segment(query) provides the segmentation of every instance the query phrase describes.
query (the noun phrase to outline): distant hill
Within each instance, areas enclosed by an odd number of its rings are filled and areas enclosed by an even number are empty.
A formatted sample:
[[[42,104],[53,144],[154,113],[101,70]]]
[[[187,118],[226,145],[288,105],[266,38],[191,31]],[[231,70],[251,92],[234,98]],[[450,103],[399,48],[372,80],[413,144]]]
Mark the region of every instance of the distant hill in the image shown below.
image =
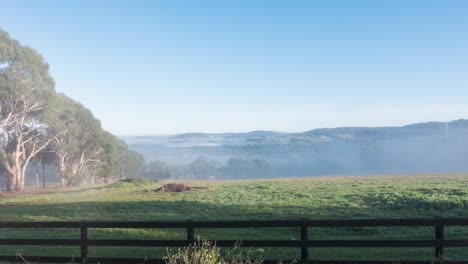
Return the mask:
[[[297,133],[285,133],[270,131],[256,131],[245,133],[224,133],[220,134],[196,133],[160,136],[127,137],[123,138],[131,148],[143,154],[148,161],[159,160],[177,164],[187,164],[192,162],[200,156],[217,164],[225,162],[230,158],[257,159],[265,160],[271,165],[270,176],[300,176],[313,175],[397,173],[437,172],[468,171],[468,120],[458,120],[449,122],[434,122],[420,123],[399,127],[355,127],[323,128]]]

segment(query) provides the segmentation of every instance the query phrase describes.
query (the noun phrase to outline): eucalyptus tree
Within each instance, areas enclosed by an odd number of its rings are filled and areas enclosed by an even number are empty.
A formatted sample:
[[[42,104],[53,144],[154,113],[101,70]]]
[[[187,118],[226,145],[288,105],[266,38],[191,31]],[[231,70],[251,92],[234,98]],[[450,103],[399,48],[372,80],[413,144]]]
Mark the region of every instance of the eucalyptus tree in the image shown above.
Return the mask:
[[[86,108],[81,104],[62,94],[58,94],[53,102],[55,111],[50,111],[46,119],[50,127],[54,130],[56,135],[52,143],[52,147],[57,159],[57,165],[61,180],[62,186],[79,184],[86,177],[85,173],[93,163],[99,162],[99,156],[103,150],[99,143],[99,139],[103,132],[99,120],[96,119],[90,110]]]
[[[115,176],[116,174],[120,179],[127,178],[140,178],[145,176],[146,167],[146,163],[142,155],[128,148],[127,144],[122,140],[115,138],[114,141],[116,145],[116,149],[117,153],[116,154],[113,168]]]
[[[31,48],[22,46],[18,41],[11,39],[7,33],[0,29],[0,156],[1,168],[7,172],[8,190],[20,191],[24,189],[26,169],[32,160],[41,160],[44,166],[46,161],[57,166],[60,176],[60,181],[63,186],[72,185],[114,177],[126,177],[138,175],[142,172],[145,164],[142,156],[128,149],[127,145],[122,141],[102,128],[100,123],[86,107],[62,94],[57,94],[54,90],[54,82],[49,73],[49,68],[40,55]],[[51,158],[50,153],[54,153],[55,161]]]
[[[118,166],[118,156],[121,150],[118,145],[119,139],[111,133],[104,131],[99,139],[100,146],[103,150],[103,155],[101,155],[101,161],[98,167],[96,167],[96,173],[104,182],[108,182],[110,178],[115,177],[119,177],[116,169]]]
[[[56,135],[55,139],[52,143],[52,147],[57,159],[57,165],[61,180],[62,186],[73,185],[77,185],[85,182],[92,183],[99,181],[104,181],[112,177],[133,177],[142,175],[145,164],[144,160],[140,154],[128,149],[128,146],[120,139],[108,132],[102,129],[99,121],[93,116],[92,112],[79,103],[63,95],[59,94],[55,99],[53,103],[55,111],[50,111],[47,117],[47,121],[50,127],[54,130]]]
[[[21,45],[18,41],[11,39],[7,33],[0,30],[0,117],[2,121],[0,123],[2,135],[0,144],[1,148],[0,152],[3,165],[7,171],[9,183],[8,190],[20,191],[24,189],[26,168],[31,160],[52,141],[47,125],[42,120],[43,113],[47,111],[47,99],[54,95],[54,82],[49,73],[49,67],[35,50]]]
[[[105,182],[112,178],[137,178],[144,177],[145,173],[146,165],[145,161],[142,155],[134,151],[129,149],[125,142],[117,137],[106,131],[105,130],[100,139],[100,145],[103,150],[100,163],[97,164],[96,171],[98,177]]]

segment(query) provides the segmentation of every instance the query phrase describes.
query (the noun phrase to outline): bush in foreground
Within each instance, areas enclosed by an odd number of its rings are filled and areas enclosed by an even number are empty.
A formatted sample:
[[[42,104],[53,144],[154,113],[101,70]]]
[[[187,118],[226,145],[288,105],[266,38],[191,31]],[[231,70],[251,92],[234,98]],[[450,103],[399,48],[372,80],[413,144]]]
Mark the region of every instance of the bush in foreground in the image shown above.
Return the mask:
[[[166,264],[242,264],[259,264],[263,263],[263,250],[242,250],[237,246],[230,250],[222,254],[220,248],[216,244],[205,241],[200,241],[200,240],[194,244],[176,251],[168,250],[165,260]]]

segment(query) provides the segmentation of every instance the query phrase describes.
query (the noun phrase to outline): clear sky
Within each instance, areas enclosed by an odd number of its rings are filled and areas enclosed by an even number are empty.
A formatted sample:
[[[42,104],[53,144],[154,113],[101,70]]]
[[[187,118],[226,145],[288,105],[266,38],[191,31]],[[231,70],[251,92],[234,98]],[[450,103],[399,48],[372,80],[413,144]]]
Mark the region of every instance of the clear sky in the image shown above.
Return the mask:
[[[93,111],[105,128],[118,135],[140,135],[191,132],[232,132],[256,130],[302,131],[320,127],[401,125],[415,122],[435,120],[443,121],[468,117],[468,1],[393,0],[383,1],[370,0],[276,1],[217,1],[194,0],[190,1],[42,1],[0,0],[0,28],[9,32],[12,37],[38,50],[51,66],[51,72],[56,81],[56,89],[83,103]]]

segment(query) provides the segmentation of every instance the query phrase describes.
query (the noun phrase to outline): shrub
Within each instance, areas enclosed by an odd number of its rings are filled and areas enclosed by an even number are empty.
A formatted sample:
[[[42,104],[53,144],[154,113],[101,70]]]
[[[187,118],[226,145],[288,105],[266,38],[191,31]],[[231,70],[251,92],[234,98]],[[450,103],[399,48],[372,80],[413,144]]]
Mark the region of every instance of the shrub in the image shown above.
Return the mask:
[[[128,179],[123,179],[111,184],[106,187],[109,188],[134,188],[139,187],[150,186],[154,184],[156,182],[154,181],[148,180],[140,178],[130,178]]]
[[[221,252],[220,248],[217,247],[215,243],[211,243],[207,241],[203,241],[199,240],[199,241],[187,247],[175,251],[168,250],[167,255],[164,259],[166,264],[242,264],[259,264],[263,263],[263,250],[242,250],[237,246],[223,254]]]

